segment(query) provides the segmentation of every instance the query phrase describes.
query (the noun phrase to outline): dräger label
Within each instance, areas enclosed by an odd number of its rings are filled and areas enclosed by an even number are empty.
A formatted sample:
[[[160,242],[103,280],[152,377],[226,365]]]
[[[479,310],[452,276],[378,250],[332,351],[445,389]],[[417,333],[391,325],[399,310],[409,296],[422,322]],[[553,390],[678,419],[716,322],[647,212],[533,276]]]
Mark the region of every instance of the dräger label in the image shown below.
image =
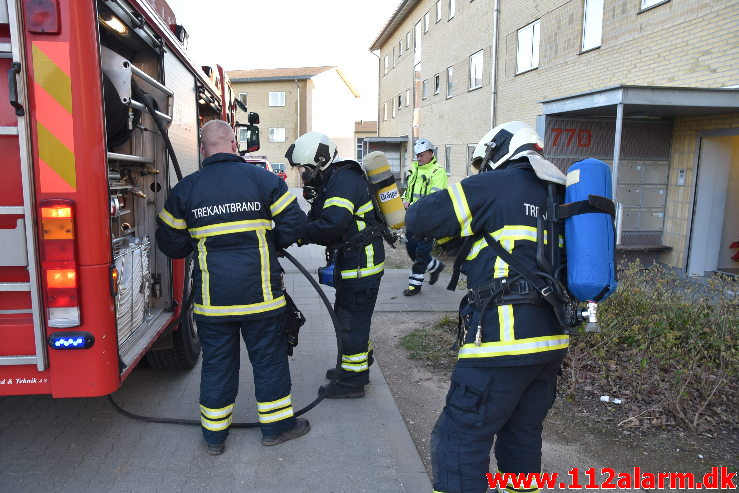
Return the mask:
[[[395,199],[399,197],[399,193],[397,189],[393,189],[386,192],[380,192],[379,197],[381,202],[386,202]]]

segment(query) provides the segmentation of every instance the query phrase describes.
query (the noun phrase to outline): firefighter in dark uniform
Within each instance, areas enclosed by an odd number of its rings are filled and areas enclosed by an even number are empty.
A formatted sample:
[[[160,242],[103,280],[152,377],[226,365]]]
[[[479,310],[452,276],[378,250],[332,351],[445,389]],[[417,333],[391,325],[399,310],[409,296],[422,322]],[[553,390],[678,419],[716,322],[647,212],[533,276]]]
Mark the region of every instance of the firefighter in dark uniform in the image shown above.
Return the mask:
[[[569,343],[551,305],[544,302],[532,285],[516,274],[488,243],[487,233],[530,270],[536,268],[537,212],[546,210],[547,182],[564,185],[565,177],[555,166],[541,156],[542,142],[534,130],[523,122],[509,122],[490,131],[476,147],[472,164],[481,172],[417,202],[407,210],[406,227],[419,237],[468,239],[461,248],[462,270],[466,275],[470,295],[459,308],[466,323],[445,406],[432,432],[431,443],[434,491],[446,493],[482,493],[486,491],[490,452],[495,438],[495,454],[498,470],[503,473],[539,473],[541,468],[542,424],[555,399],[557,375]],[[497,290],[498,294],[488,301],[489,295]]]
[[[286,302],[281,287],[281,271],[276,252],[293,244],[303,233],[307,219],[283,180],[259,167],[247,164],[238,154],[233,131],[226,122],[215,120],[204,124],[201,133],[202,168],[186,177],[173,188],[158,218],[156,237],[160,250],[172,258],[183,258],[194,252],[194,315],[203,352],[200,394],[201,425],[208,452],[213,455],[222,454],[232,418],[238,384],[240,332],[246,344],[253,371],[259,421],[261,425],[263,445],[275,445],[303,435],[310,430],[308,421],[293,415],[286,337],[282,332]]]
[[[304,186],[315,191],[304,236],[299,240],[301,244],[313,243],[326,246],[328,262],[334,265],[332,280],[336,288],[335,311],[341,327],[340,337],[342,353],[337,358],[340,371],[337,379],[333,380],[333,368],[325,376],[333,382],[319,388],[319,394],[329,398],[358,398],[364,396],[364,387],[369,381],[369,367],[372,362],[372,350],[369,338],[371,319],[384,269],[384,247],[368,186],[358,162],[341,160],[337,154],[336,145],[325,135],[318,132],[310,132],[297,139],[287,151],[286,157],[292,166],[303,167]]]

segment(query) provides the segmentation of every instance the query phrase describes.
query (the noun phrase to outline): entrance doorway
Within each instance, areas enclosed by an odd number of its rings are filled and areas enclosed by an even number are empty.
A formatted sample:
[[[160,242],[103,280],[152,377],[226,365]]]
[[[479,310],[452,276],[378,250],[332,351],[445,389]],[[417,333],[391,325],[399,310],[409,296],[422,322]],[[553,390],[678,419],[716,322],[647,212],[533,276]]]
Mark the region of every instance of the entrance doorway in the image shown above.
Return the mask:
[[[739,135],[701,137],[697,168],[697,178],[694,198],[692,227],[688,259],[688,274],[702,276],[717,272],[739,274],[739,209]]]

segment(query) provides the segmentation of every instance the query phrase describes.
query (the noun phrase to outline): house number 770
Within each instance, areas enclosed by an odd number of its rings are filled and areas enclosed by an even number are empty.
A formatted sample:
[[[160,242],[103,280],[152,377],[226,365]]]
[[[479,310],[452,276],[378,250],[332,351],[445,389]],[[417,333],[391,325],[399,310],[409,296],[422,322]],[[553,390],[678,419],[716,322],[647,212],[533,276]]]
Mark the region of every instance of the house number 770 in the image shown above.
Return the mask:
[[[552,128],[552,132],[554,136],[552,143],[552,147],[557,147],[564,132],[567,139],[563,146],[568,147],[572,145],[576,135],[577,137],[577,147],[590,147],[592,139],[592,133],[589,129],[561,128]]]

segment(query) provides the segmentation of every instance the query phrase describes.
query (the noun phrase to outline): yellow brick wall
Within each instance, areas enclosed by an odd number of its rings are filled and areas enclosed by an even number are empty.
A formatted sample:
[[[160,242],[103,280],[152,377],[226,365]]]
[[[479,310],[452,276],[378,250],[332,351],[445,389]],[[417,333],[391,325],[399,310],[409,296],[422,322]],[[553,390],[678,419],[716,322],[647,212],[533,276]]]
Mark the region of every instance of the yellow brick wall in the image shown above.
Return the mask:
[[[674,126],[672,152],[670,166],[663,238],[663,243],[672,247],[672,251],[664,254],[661,260],[670,265],[680,268],[686,267],[689,227],[693,206],[691,201],[693,196],[697,174],[694,168],[696,160],[696,152],[699,141],[699,132],[706,130],[734,128],[739,128],[739,113],[696,117],[688,117],[676,118]],[[686,178],[684,186],[677,186],[678,173],[680,169],[686,169]]]

